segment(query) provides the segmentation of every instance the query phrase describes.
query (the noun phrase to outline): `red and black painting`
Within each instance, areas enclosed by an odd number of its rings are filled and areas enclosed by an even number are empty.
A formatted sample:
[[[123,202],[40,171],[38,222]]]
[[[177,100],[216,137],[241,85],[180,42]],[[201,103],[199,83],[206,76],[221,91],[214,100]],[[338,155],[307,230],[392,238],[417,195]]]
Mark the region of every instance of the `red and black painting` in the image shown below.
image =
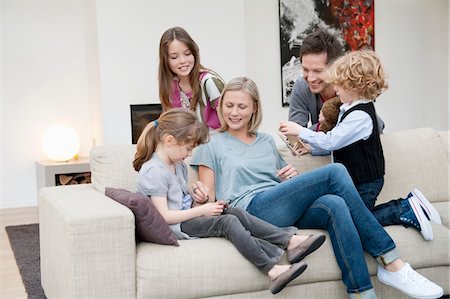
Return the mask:
[[[281,64],[282,86],[282,106],[289,106],[290,94],[293,86],[298,77],[302,75],[298,56],[300,47],[305,36],[318,28],[326,29],[333,33],[337,34],[346,50],[355,50],[365,48],[369,48],[374,49],[374,0],[279,0],[280,31]]]

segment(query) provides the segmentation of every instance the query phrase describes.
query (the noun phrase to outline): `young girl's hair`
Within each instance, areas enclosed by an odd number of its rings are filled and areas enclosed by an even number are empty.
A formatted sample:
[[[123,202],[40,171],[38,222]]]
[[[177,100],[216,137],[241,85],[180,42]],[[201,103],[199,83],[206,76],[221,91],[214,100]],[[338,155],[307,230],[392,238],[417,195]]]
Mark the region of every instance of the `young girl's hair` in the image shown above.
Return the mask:
[[[135,158],[133,162],[133,166],[136,171],[139,171],[142,165],[151,158],[159,142],[167,135],[172,135],[180,145],[191,144],[195,146],[208,142],[209,133],[208,128],[198,120],[194,112],[179,108],[174,108],[161,114],[158,120],[150,122],[144,129],[137,142]]]
[[[328,81],[347,90],[358,94],[365,99],[376,99],[388,86],[384,69],[379,58],[374,51],[368,50],[351,51],[339,58],[333,63],[328,72]]]
[[[262,113],[260,95],[257,86],[254,81],[249,78],[245,77],[238,77],[229,81],[225,86],[222,92],[221,98],[223,99],[225,95],[228,91],[241,91],[245,92],[249,94],[253,100],[253,103],[256,110],[252,115],[250,120],[248,124],[248,131],[249,135],[257,134],[256,133],[262,121]],[[228,126],[224,120],[223,111],[223,105],[224,101],[222,99],[219,104],[218,115],[220,120],[221,126],[218,130],[221,132],[227,131]]]
[[[178,27],[174,27],[165,31],[160,39],[159,56],[159,73],[158,77],[159,81],[159,94],[161,103],[164,111],[168,110],[173,107],[171,103],[172,85],[173,78],[176,76],[171,70],[169,64],[169,58],[168,51],[169,45],[172,41],[177,40],[185,44],[188,48],[194,57],[194,65],[190,75],[190,85],[192,89],[192,98],[190,102],[190,110],[195,111],[197,104],[201,97],[200,82],[200,72],[204,70],[214,73],[216,75],[213,71],[201,65],[200,60],[200,55],[198,46],[185,29]]]

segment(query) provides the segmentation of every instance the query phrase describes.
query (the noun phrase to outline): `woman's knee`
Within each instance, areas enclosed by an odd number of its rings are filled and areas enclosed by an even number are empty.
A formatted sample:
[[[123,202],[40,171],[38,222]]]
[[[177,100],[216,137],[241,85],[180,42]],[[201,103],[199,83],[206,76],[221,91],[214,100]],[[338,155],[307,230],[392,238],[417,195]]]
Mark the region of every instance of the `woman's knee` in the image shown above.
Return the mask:
[[[350,215],[348,207],[344,199],[341,197],[337,195],[331,194],[330,194],[323,196],[315,201],[313,205],[320,205],[326,209],[330,215],[337,215],[346,214]]]
[[[348,175],[348,171],[346,167],[343,164],[339,163],[331,163],[330,166],[331,170],[337,174],[340,175]]]

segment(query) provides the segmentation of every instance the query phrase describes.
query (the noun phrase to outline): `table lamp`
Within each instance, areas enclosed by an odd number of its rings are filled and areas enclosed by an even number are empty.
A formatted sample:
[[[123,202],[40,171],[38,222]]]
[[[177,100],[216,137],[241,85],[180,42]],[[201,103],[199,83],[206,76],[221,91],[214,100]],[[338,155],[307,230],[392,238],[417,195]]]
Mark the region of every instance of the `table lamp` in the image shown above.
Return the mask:
[[[76,156],[79,150],[80,146],[80,141],[78,135],[75,130],[69,127],[60,125],[56,125],[49,128],[44,132],[41,143],[42,148],[47,158],[53,161],[60,162],[66,161],[70,160]]]

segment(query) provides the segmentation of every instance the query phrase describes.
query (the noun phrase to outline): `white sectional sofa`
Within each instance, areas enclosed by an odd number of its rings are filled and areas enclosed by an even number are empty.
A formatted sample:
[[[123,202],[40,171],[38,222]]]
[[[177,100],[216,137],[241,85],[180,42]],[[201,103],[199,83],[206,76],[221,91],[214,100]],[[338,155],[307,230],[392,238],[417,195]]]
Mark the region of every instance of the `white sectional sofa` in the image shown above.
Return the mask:
[[[45,188],[40,191],[39,207],[42,285],[48,298],[259,298],[348,298],[329,240],[316,252],[305,259],[309,269],[275,297],[268,290],[268,280],[236,250],[230,242],[219,238],[179,241],[180,247],[141,242],[136,243],[134,215],[129,209],[103,195],[105,187],[124,188],[134,192],[136,174],[131,165],[136,147],[130,145],[117,146],[103,146],[92,149],[90,160],[93,184]],[[397,226],[386,228],[395,241],[403,258],[417,270],[442,286],[446,295],[450,292],[449,167],[449,133],[425,128],[382,134],[386,165],[385,185],[378,201],[383,202],[406,195],[412,188],[417,187],[430,199],[442,215],[443,225],[433,225],[434,241],[426,242],[416,230]],[[301,172],[329,163],[329,157],[293,157],[287,149],[279,148],[282,155]],[[368,266],[378,298],[406,298],[403,294],[378,282],[376,278],[376,262],[367,254]],[[312,230],[301,230],[301,233],[309,234]],[[196,174],[191,171],[191,180]]]

